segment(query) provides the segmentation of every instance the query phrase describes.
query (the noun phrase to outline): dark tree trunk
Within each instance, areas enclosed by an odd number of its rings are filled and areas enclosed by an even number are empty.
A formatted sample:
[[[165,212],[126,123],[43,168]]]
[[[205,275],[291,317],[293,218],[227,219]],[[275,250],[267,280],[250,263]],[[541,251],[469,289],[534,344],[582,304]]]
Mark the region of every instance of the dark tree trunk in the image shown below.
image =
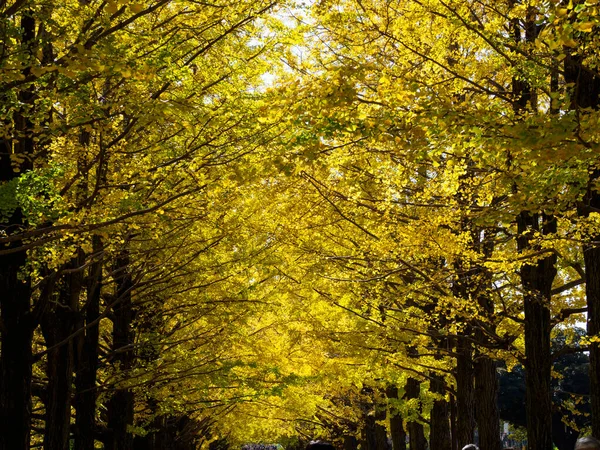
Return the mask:
[[[47,309],[42,321],[42,331],[48,349],[46,371],[48,382],[46,397],[46,411],[44,437],[44,450],[67,450],[69,445],[69,435],[70,427],[72,386],[74,367],[74,342],[68,339],[75,329],[83,278],[82,272],[77,269],[84,264],[85,258],[84,252],[79,252],[79,256],[72,260],[69,269],[75,271],[66,275],[60,285],[56,307]]]
[[[550,341],[551,326],[550,321],[550,303],[552,283],[556,274],[556,256],[552,254],[531,263],[527,263],[522,266],[520,275],[524,291],[525,333],[526,410],[527,414],[528,446],[529,450],[552,450],[551,360]],[[517,239],[519,251],[531,250],[530,239],[532,233],[539,232],[545,235],[556,232],[558,226],[554,217],[535,213],[523,212],[517,218],[518,231],[519,235]]]
[[[386,416],[385,410],[378,410],[377,407],[375,413],[366,415],[363,430],[363,445],[360,447],[366,450],[388,450],[386,430],[384,426],[376,422],[385,420]]]
[[[453,450],[459,450],[458,446],[457,437],[456,422],[457,424],[456,400],[454,396],[450,396],[450,430],[452,438],[451,446]]]
[[[476,418],[479,440],[479,448],[487,450],[501,450],[502,446],[500,438],[500,421],[498,407],[498,382],[495,361],[486,355],[479,355],[475,360],[475,396],[477,400],[476,409]]]
[[[451,450],[450,418],[448,402],[444,399],[438,399],[434,401],[431,413],[430,438],[430,450]],[[442,395],[445,395],[445,385],[443,377],[435,374],[431,376],[430,392]]]
[[[580,55],[572,55],[568,51],[564,63],[564,74],[565,82],[573,84],[571,95],[571,108],[590,108],[597,110],[600,105],[600,77],[592,70],[583,66]],[[587,310],[587,328],[588,336],[597,335],[600,331],[600,249],[598,245],[600,234],[591,237],[588,243],[583,248],[585,271]],[[600,436],[600,343],[592,342],[589,349],[590,359],[589,377],[590,381],[591,427],[593,436]],[[591,211],[600,209],[600,193],[596,190],[595,186],[600,177],[600,170],[594,167],[590,171],[586,192],[578,210],[580,216],[587,217]]]
[[[133,286],[131,274],[129,273],[130,267],[129,253],[124,249],[117,258],[115,279],[117,283],[116,304],[114,309],[113,330],[113,342],[112,349],[114,353],[114,361],[119,363],[120,371],[126,374],[132,367],[134,360],[134,353],[133,348],[134,338],[132,328],[134,316],[131,291]],[[108,427],[111,433],[111,437],[105,444],[105,450],[132,450],[133,442],[133,435],[127,431],[128,426],[133,425],[134,407],[134,396],[132,391],[126,388],[117,387],[108,403]]]
[[[584,248],[584,255],[586,276],[587,316],[587,332],[588,336],[597,336],[600,332],[600,247],[593,247],[587,244]],[[600,436],[600,343],[596,342],[591,342],[589,351],[590,363],[589,369],[592,434],[594,436]],[[595,195],[598,204],[600,205],[600,196]],[[600,241],[600,236],[597,236],[595,241]]]
[[[526,263],[522,266],[520,275],[524,293],[525,333],[526,410],[528,446],[528,450],[552,450],[551,366],[550,341],[551,326],[550,321],[550,308],[551,286],[556,273],[556,255],[551,255],[530,263]],[[517,243],[519,252],[536,249],[530,245],[531,236],[538,231],[544,234],[556,232],[556,220],[551,216],[523,210],[517,217],[518,236]],[[513,106],[516,113],[522,112],[529,106],[534,110],[537,106],[536,93],[526,81],[515,77],[512,83],[515,100]],[[524,29],[526,42],[534,42],[537,33],[534,8],[527,11]],[[512,26],[515,40],[518,44],[522,37],[521,23],[516,19],[512,19]]]
[[[343,450],[357,450],[358,448],[358,441],[355,436],[349,435],[344,435],[343,438]]]
[[[419,422],[415,420],[407,422],[407,429],[409,436],[409,444],[410,450],[425,450],[427,442],[425,438],[423,425]],[[420,398],[420,386],[421,384],[419,380],[412,378],[408,378],[405,388],[405,397],[407,400]]]
[[[457,447],[460,449],[466,445],[474,442],[475,422],[475,403],[474,382],[473,361],[472,357],[473,349],[470,341],[459,337],[457,343],[456,388],[456,431],[457,435],[456,437]]]
[[[559,450],[573,450],[579,435],[579,432],[562,422],[562,414],[556,411],[553,415],[553,422],[552,426],[553,436],[553,442]]]
[[[406,450],[406,432],[403,423],[403,419],[398,410],[393,404],[393,401],[389,408],[389,413],[390,431],[393,449],[394,450]],[[386,393],[388,398],[394,401],[398,401],[398,390],[396,386],[389,386]]]
[[[20,257],[22,253],[0,257],[0,289],[3,293],[1,310],[2,328],[1,356],[0,365],[0,450],[29,450],[31,412],[32,348],[32,339],[33,333],[29,318],[29,285],[17,279],[17,275],[22,263]]]
[[[587,244],[583,246],[583,252],[585,268],[587,311],[587,336],[597,336],[600,331],[600,246],[596,243],[600,242],[600,234],[590,239],[597,244]],[[600,342],[591,342],[589,346],[589,354],[590,362],[589,369],[592,436],[600,436]],[[583,204],[579,209],[580,216],[587,217],[592,209],[600,207],[600,194],[593,190],[593,185],[600,177],[600,171],[596,169],[592,172]]]
[[[488,450],[502,450],[502,443],[500,439],[500,422],[498,402],[498,393],[499,387],[498,376],[496,368],[496,361],[485,354],[480,353],[476,353],[474,361],[475,395],[477,402],[475,410],[479,439],[479,447]],[[485,316],[489,321],[493,321],[494,309],[494,303],[486,294],[479,294],[478,298],[481,314]],[[487,340],[482,331],[478,329],[475,333],[475,337],[478,343],[486,344]],[[489,256],[492,251],[491,243],[484,251]],[[487,283],[490,279],[486,277]]]
[[[0,256],[0,291],[1,295],[0,314],[0,450],[27,450],[30,445],[32,363],[33,365],[32,346],[33,331],[35,327],[31,311],[31,287],[28,279],[19,279],[19,273],[26,263],[26,255],[24,251],[18,251],[22,244],[18,239],[2,249],[17,251]],[[14,140],[9,138],[0,140],[0,182],[7,182],[16,178],[21,173],[32,169],[33,139],[28,132],[32,127],[32,123],[27,117],[28,111],[15,111],[14,116]],[[22,12],[21,23],[21,39],[23,50],[26,55],[34,55],[35,21],[30,10]],[[25,226],[21,210],[17,209],[6,222],[0,223],[0,229],[9,236],[18,232]],[[33,93],[27,90],[18,92],[18,98],[21,104],[28,105],[33,104]],[[13,166],[12,153],[19,155],[23,158],[17,171]],[[23,76],[28,76],[31,68],[27,67],[23,71]]]
[[[76,417],[75,450],[94,450],[96,402],[97,395],[96,388],[96,382],[98,366],[98,355],[99,327],[97,322],[100,312],[100,299],[102,284],[102,268],[103,260],[101,256],[103,249],[103,244],[100,236],[94,235],[92,239],[93,253],[92,257],[97,259],[90,265],[87,281],[87,301],[83,313],[85,322],[80,324],[86,328],[84,334],[79,336],[77,343],[77,373],[75,383],[76,393],[75,397]]]
[[[373,389],[369,387],[364,387],[362,393],[367,399],[362,403],[362,407],[364,420],[362,431],[362,443],[361,448],[365,450],[388,450],[386,428],[380,423],[386,420],[386,410],[385,405],[379,404]]]

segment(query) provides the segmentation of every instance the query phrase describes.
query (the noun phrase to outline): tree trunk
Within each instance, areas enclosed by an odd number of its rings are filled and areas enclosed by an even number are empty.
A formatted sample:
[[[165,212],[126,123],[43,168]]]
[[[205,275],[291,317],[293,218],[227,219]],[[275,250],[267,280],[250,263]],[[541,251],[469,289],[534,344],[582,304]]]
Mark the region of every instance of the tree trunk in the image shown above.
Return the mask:
[[[456,389],[456,410],[457,419],[456,424],[457,442],[457,446],[460,450],[466,445],[474,442],[475,422],[475,405],[474,378],[472,352],[472,343],[466,339],[459,337],[457,342]]]
[[[406,450],[406,432],[403,425],[403,419],[396,407],[395,408],[392,403],[389,408],[390,421],[390,431],[393,449],[394,450]],[[386,393],[387,397],[395,401],[398,401],[398,390],[396,386],[389,386]]]
[[[364,387],[361,393],[369,399],[363,402],[362,408],[364,417],[364,422],[362,432],[362,443],[361,448],[365,450],[388,450],[386,428],[380,423],[386,420],[386,408],[379,403],[373,390],[368,387]]]
[[[553,442],[559,450],[573,450],[579,435],[579,432],[563,423],[561,412],[555,412],[553,415],[553,424],[552,428],[553,434]]]
[[[550,303],[552,283],[556,274],[556,255],[553,254],[522,266],[520,275],[524,291],[525,333],[526,410],[527,414],[528,446],[529,450],[552,450],[551,358],[550,343]],[[517,218],[518,234],[517,242],[519,251],[530,250],[530,234],[540,232],[545,235],[556,232],[557,226],[555,217],[522,211]]]
[[[425,450],[427,444],[424,433],[423,425],[416,420],[412,420],[407,423],[407,429],[409,436],[409,444],[410,450]],[[413,378],[408,378],[405,388],[405,397],[407,400],[420,398],[420,381]]]
[[[454,396],[451,396],[449,406],[450,404],[450,431],[452,439],[451,446],[452,450],[460,450],[458,447],[456,426],[457,422],[456,399]]]
[[[451,440],[449,415],[449,407],[448,402],[444,399],[438,399],[434,401],[431,413],[430,440],[430,450],[451,450]],[[445,394],[445,386],[443,377],[434,374],[431,381],[430,389],[432,393],[443,395]]]
[[[587,244],[584,248],[584,255],[586,279],[587,315],[587,332],[588,336],[597,336],[600,332],[600,247],[593,247]],[[600,343],[596,342],[591,342],[589,353],[590,361],[589,370],[592,431],[592,436],[600,436]],[[600,196],[594,195],[600,207]],[[600,235],[593,240],[600,241]]]
[[[0,290],[2,297],[0,310],[0,450],[27,450],[30,445],[32,363],[33,365],[32,344],[34,321],[31,312],[31,287],[28,279],[20,279],[19,275],[26,262],[26,252],[18,251],[0,256]],[[0,143],[0,182],[7,182],[17,178],[19,174],[32,169],[33,139],[28,131],[33,127],[26,115],[31,113],[16,110],[14,114],[14,138],[3,139]],[[34,54],[35,20],[31,11],[26,9],[21,15],[21,44],[25,54],[30,56]],[[5,223],[0,224],[2,231],[8,235],[20,232],[25,224],[21,210],[17,208]],[[18,93],[19,103],[30,106],[33,102],[33,93],[28,90],[23,90]],[[5,250],[17,250],[23,245],[19,239],[2,248]],[[16,171],[13,163],[10,157],[13,153],[24,158]],[[28,76],[31,68],[27,67],[22,72],[24,76]]]
[[[71,413],[72,384],[74,368],[74,344],[72,339],[62,343],[75,331],[76,317],[79,306],[79,298],[82,288],[82,271],[76,271],[65,276],[59,290],[58,300],[56,308],[48,308],[42,321],[42,330],[48,350],[46,372],[48,379],[46,402],[46,411],[44,437],[44,450],[67,450],[69,446],[69,437]],[[82,251],[78,256],[72,260],[69,268],[75,270],[84,264],[85,256]]]
[[[571,109],[590,108],[597,110],[600,105],[600,78],[593,70],[583,67],[580,56],[567,53],[564,63],[564,74],[565,82],[573,84],[571,95]],[[590,237],[587,244],[583,245],[583,252],[585,267],[586,295],[587,303],[587,328],[588,336],[596,336],[600,331],[600,248],[598,244],[600,240],[600,234]],[[590,359],[589,374],[590,382],[591,426],[593,436],[600,436],[600,343],[592,342],[589,349]],[[590,169],[586,192],[577,212],[582,217],[587,217],[591,211],[600,209],[600,193],[596,190],[595,186],[600,177],[600,170],[594,167]]]
[[[113,342],[112,349],[115,353],[114,361],[118,363],[121,372],[125,373],[133,367],[134,357],[133,345],[134,337],[131,329],[134,316],[131,291],[133,286],[129,265],[129,254],[127,250],[123,250],[116,260],[116,273],[115,277],[117,285],[116,299],[117,305],[114,309],[113,332]],[[133,435],[126,429],[133,424],[134,408],[134,399],[133,392],[127,388],[117,387],[108,404],[108,426],[111,432],[111,436],[105,444],[105,450],[132,450],[133,442]]]
[[[100,313],[100,299],[102,284],[102,267],[103,261],[101,255],[103,248],[102,238],[94,234],[92,238],[93,256],[97,258],[94,263],[90,265],[87,282],[87,301],[83,313],[85,322],[80,325],[86,327],[85,333],[79,336],[77,343],[77,374],[75,382],[76,393],[75,397],[76,417],[75,450],[94,450],[96,402],[97,395],[96,388],[96,382],[98,366],[98,353],[99,331],[98,323],[94,324]]]
[[[379,420],[385,420],[385,411],[376,411],[375,414],[367,414],[364,420],[363,434],[362,438],[364,444],[360,447],[365,450],[388,450],[386,430],[384,426],[378,423]]]
[[[0,364],[0,450],[25,450],[29,449],[31,414],[32,342],[33,333],[29,318],[29,285],[17,279],[18,272],[24,261],[24,254],[17,253],[0,258],[0,289],[3,293],[1,313],[2,325],[1,357]]]
[[[357,450],[358,446],[358,441],[355,436],[349,435],[344,435],[343,438],[343,450]]]
[[[479,447],[488,450],[502,450],[502,443],[500,437],[500,422],[498,402],[498,394],[499,386],[495,360],[482,353],[476,353],[474,361],[475,393],[477,404],[475,409],[479,440]],[[494,301],[482,292],[477,298],[481,313],[487,320],[492,321],[494,313]],[[475,333],[475,339],[484,346],[487,342],[487,338],[479,328]],[[491,243],[484,251],[488,257],[492,252]],[[486,283],[489,283],[489,277],[485,276]]]
[[[500,438],[500,421],[498,407],[498,382],[495,361],[486,355],[479,355],[475,360],[475,397],[477,398],[476,411],[476,418],[479,440],[479,448],[487,450],[502,450],[502,444]]]

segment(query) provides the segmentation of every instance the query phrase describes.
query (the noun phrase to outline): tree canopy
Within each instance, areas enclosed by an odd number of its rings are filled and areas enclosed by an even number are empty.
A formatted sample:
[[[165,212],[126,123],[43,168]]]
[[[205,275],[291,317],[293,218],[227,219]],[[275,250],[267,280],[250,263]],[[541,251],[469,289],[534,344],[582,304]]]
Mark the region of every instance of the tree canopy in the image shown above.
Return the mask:
[[[600,436],[600,214],[598,28],[600,20],[597,1],[329,0],[310,2],[153,0],[136,2],[114,0],[0,1],[0,450],[93,450],[223,449],[245,443],[279,443],[295,449],[318,437],[347,450],[387,450],[389,434],[395,448],[456,450],[478,438],[481,449],[500,450],[499,381],[514,378],[526,395],[513,423],[526,426],[531,450],[569,449],[580,432]]]

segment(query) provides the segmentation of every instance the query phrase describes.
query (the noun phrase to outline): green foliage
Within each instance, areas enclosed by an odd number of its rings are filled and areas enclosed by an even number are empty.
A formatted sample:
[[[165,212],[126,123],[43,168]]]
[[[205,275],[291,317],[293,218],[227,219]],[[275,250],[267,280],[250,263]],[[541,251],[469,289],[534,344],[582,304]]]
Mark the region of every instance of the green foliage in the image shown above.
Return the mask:
[[[67,207],[64,200],[56,186],[56,179],[64,175],[65,171],[56,164],[45,168],[28,171],[9,181],[3,183],[0,187],[0,222],[6,222],[18,208],[29,225],[36,226],[46,223],[52,223],[67,213]]]

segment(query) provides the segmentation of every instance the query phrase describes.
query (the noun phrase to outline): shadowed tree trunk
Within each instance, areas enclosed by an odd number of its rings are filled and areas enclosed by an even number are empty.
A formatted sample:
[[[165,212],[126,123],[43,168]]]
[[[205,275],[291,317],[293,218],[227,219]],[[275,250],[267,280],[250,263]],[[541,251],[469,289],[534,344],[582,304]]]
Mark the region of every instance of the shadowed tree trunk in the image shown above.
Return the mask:
[[[456,389],[456,413],[457,417],[456,424],[456,437],[457,447],[460,449],[466,445],[474,442],[475,422],[475,406],[474,377],[472,353],[472,343],[466,339],[459,337],[457,341]]]
[[[46,370],[48,381],[46,400],[46,412],[44,436],[44,450],[67,450],[69,445],[72,386],[74,367],[74,340],[69,340],[70,335],[74,332],[76,323],[76,316],[78,312],[80,294],[83,286],[83,273],[79,268],[84,264],[85,255],[80,251],[78,256],[72,260],[68,267],[72,272],[65,275],[59,285],[58,297],[54,307],[47,309],[42,321],[42,330],[48,350]]]
[[[99,325],[94,322],[98,319],[100,312],[100,299],[102,284],[102,267],[103,261],[102,256],[103,246],[101,237],[96,235],[92,237],[93,256],[95,260],[90,266],[87,279],[87,301],[82,312],[84,322],[79,325],[85,327],[85,332],[77,338],[77,373],[75,383],[76,393],[75,397],[76,417],[75,450],[94,450],[96,402],[96,382],[98,366],[98,355]]]
[[[500,438],[500,421],[498,409],[498,382],[495,361],[485,355],[479,354],[475,360],[475,395],[477,402],[475,407],[479,441],[479,448],[489,450],[501,450],[502,446]]]
[[[407,421],[407,429],[409,436],[409,444],[410,450],[425,450],[427,444],[424,433],[423,425],[415,420]],[[420,381],[410,377],[407,381],[405,388],[405,398],[407,400],[420,398]]]
[[[434,401],[431,413],[430,440],[430,450],[451,450],[450,417],[450,411],[448,402],[444,399],[438,399]],[[430,387],[431,392],[436,394],[445,395],[445,386],[443,377],[434,374],[431,378]]]
[[[113,360],[118,363],[120,371],[125,373],[133,367],[134,357],[133,345],[134,341],[132,326],[134,315],[131,292],[133,285],[129,266],[130,262],[128,250],[123,250],[117,258],[115,272],[115,277],[117,284],[116,305],[114,309],[113,330],[113,342],[112,349],[115,355]],[[133,435],[126,429],[133,424],[134,408],[134,395],[130,389],[117,387],[108,403],[108,427],[110,431],[110,438],[105,444],[105,450],[132,450],[133,442]]]
[[[597,336],[600,332],[600,247],[589,245],[584,246],[584,253],[586,280],[587,314],[587,330],[588,336]],[[590,396],[592,427],[592,436],[600,436],[600,343],[596,342],[591,342],[589,351],[590,359],[589,373],[590,383]],[[594,207],[600,208],[600,196],[595,192],[593,202]],[[600,236],[596,236],[593,241],[600,242]]]
[[[598,110],[600,103],[600,78],[595,71],[583,66],[580,55],[574,55],[568,52],[564,61],[564,77],[566,83],[572,83],[571,102],[571,109],[588,108]],[[600,235],[591,236],[583,248],[585,271],[587,310],[587,329],[589,337],[600,334],[600,245]],[[600,437],[600,343],[592,342],[589,347],[590,361],[589,370],[592,436]],[[596,167],[591,167],[585,194],[578,208],[578,214],[582,217],[588,217],[590,212],[600,210],[600,194],[597,189],[597,183],[600,178],[600,170]]]
[[[552,283],[556,274],[556,255],[552,254],[533,262],[522,265],[520,276],[524,291],[525,332],[526,406],[527,413],[528,447],[532,450],[552,450],[551,362],[550,337],[551,328],[550,319],[550,303]],[[518,248],[520,252],[532,249],[529,241],[532,233],[539,232],[545,235],[556,232],[558,226],[554,217],[535,213],[523,212],[517,217],[518,233]]]
[[[343,450],[357,450],[358,446],[358,441],[355,436],[348,435],[344,435],[343,440]]]
[[[394,407],[392,402],[389,408],[389,412],[390,416],[389,420],[390,424],[390,431],[393,449],[396,450],[406,450],[406,432],[403,425],[403,419],[397,408]],[[396,401],[398,400],[398,390],[396,386],[389,386],[386,393],[388,399]]]
[[[0,309],[0,450],[27,450],[30,445],[31,408],[32,354],[32,340],[35,321],[31,309],[31,289],[29,279],[20,279],[20,272],[26,262],[26,252],[17,250],[21,247],[23,241],[15,240],[1,250],[16,250],[0,256],[0,291],[2,295]],[[33,168],[32,159],[34,143],[29,131],[33,125],[27,118],[27,112],[16,110],[13,117],[14,137],[4,137],[0,142],[0,182],[8,182],[16,178],[22,173]],[[26,9],[21,16],[21,44],[25,55],[33,56],[36,24],[31,11]],[[0,223],[0,229],[9,236],[20,231],[24,223],[22,212],[18,207],[5,222]],[[32,92],[26,89],[17,93],[20,104],[31,105],[34,97]],[[12,154],[21,156],[22,160],[18,164],[10,158]],[[27,67],[22,72],[23,76],[28,76],[31,68]]]
[[[484,353],[476,352],[474,359],[475,397],[477,401],[475,407],[476,419],[480,448],[488,450],[502,450],[502,444],[500,437],[500,423],[498,403],[498,393],[499,387],[498,374],[496,368],[496,361]],[[480,293],[477,298],[481,313],[489,322],[493,321],[494,309],[494,302],[484,293]],[[481,345],[488,342],[481,329],[476,329],[475,338]],[[492,252],[492,241],[488,240],[483,250],[489,257]],[[484,276],[484,284],[490,284],[489,276]]]
[[[362,442],[361,448],[365,450],[388,450],[386,427],[382,423],[386,418],[386,407],[378,403],[377,397],[372,388],[366,387],[362,389],[362,394],[367,396],[368,400],[364,402],[362,406],[364,417],[364,422],[362,432]]]
[[[579,436],[579,432],[562,422],[562,414],[556,412],[553,416],[553,424],[552,428],[553,432],[553,441],[558,450],[574,450],[576,442]]]
[[[552,254],[530,262],[523,263],[520,273],[524,302],[525,354],[526,389],[527,393],[526,404],[528,449],[533,450],[552,450],[551,360],[550,343],[550,309],[551,288],[556,272],[556,255]],[[530,241],[535,233],[546,235],[556,232],[557,227],[556,218],[537,211],[522,211],[516,218],[518,235],[517,244],[519,253],[540,250],[532,245]],[[525,79],[514,77],[512,83],[515,113],[519,114],[529,108],[537,109],[537,98],[536,93]],[[524,40],[530,43],[535,41],[537,32],[535,20],[536,9],[529,6],[524,24],[513,18],[511,24],[514,39],[517,44],[522,40],[524,31]],[[512,5],[517,2],[511,0]]]

